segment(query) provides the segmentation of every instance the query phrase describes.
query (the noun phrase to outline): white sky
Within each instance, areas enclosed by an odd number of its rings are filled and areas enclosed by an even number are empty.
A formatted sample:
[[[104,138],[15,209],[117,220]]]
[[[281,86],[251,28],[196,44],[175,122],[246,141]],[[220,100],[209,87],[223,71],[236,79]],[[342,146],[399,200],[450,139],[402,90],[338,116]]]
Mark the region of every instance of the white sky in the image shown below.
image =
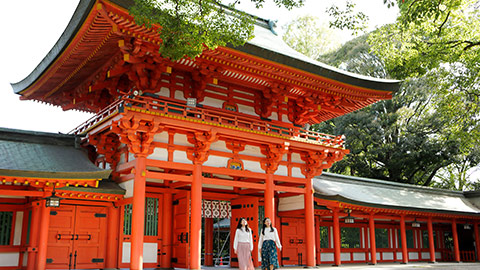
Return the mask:
[[[21,80],[27,76],[38,64],[53,46],[64,30],[70,19],[78,3],[78,0],[17,0],[2,2],[2,16],[0,16],[0,25],[2,25],[2,39],[0,43],[0,51],[2,55],[0,63],[0,127],[4,127],[29,130],[66,133],[92,116],[88,114],[74,111],[65,112],[60,108],[31,101],[20,101],[19,96],[14,94],[10,84]],[[278,20],[279,28],[290,20],[302,15],[310,14],[328,21],[328,17],[324,12],[327,6],[334,2],[333,0],[307,0],[304,7],[290,11],[278,8],[273,4],[266,4],[263,9],[257,10],[246,0],[242,4],[241,9],[267,19]],[[383,0],[356,0],[358,8],[370,16],[371,26],[380,25],[393,21],[396,16],[396,10],[387,9],[383,4]]]

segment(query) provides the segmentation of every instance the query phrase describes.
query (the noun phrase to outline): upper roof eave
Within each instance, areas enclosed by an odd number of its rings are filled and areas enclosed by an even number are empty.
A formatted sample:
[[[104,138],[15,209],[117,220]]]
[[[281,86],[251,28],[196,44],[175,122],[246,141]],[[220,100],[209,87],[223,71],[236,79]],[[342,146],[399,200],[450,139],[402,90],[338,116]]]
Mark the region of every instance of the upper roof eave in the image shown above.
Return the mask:
[[[257,43],[247,42],[244,46],[232,48],[232,49],[287,66],[307,72],[346,84],[370,89],[393,92],[397,91],[400,85],[400,81],[379,79],[367,77],[340,70],[322,63],[313,60],[298,53],[292,53],[285,50],[275,51]],[[33,84],[55,61],[68,46],[82,25],[97,0],[80,0],[78,5],[69,23],[57,42],[49,52],[31,73],[21,81],[11,84],[15,93],[19,94]],[[134,2],[130,0],[111,0],[112,3],[124,8],[127,8]],[[257,23],[255,27],[265,28],[265,19],[260,19],[263,24]],[[266,39],[275,38],[275,35],[269,31],[261,31],[266,35],[272,35]]]
[[[15,83],[11,83],[14,93],[19,94],[26,89],[36,81],[55,61],[68,46],[70,42],[81,27],[85,19],[94,5],[97,0],[80,0],[78,5],[71,19],[66,28],[58,40],[53,47],[32,72],[26,77],[22,80]]]

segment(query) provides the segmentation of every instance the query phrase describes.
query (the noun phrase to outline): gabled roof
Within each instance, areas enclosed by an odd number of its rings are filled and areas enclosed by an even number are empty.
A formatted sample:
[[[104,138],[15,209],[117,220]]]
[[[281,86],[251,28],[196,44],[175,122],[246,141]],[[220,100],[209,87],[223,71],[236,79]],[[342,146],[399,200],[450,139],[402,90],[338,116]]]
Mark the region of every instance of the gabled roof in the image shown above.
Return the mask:
[[[289,90],[292,95],[304,95],[303,90],[313,91],[313,96],[320,94],[336,95],[347,98],[348,102],[344,104],[346,113],[362,108],[379,100],[391,98],[391,93],[399,89],[400,82],[395,80],[385,80],[362,76],[340,70],[313,60],[295,51],[287,46],[280,37],[274,34],[269,27],[268,20],[258,19],[255,28],[255,37],[242,47],[231,48],[223,47],[218,49],[214,52],[208,52],[203,55],[204,60],[224,62],[228,62],[233,71],[226,76],[241,76],[236,73],[248,70],[258,83],[263,86],[269,80],[274,80],[281,78],[282,83],[298,86]],[[66,106],[66,98],[70,96],[72,91],[91,82],[94,72],[99,72],[119,52],[118,43],[120,37],[115,35],[111,25],[112,18],[100,12],[102,8],[100,2],[94,0],[81,0],[70,22],[58,41],[37,67],[22,81],[12,84],[15,93],[23,95],[25,99],[41,100],[55,105]],[[126,9],[134,2],[125,0],[101,1],[101,3],[126,16]],[[322,111],[317,120],[322,121],[338,116],[332,111]],[[122,17],[121,25],[133,31],[140,27],[130,26],[129,20]],[[154,38],[156,43],[158,38],[146,30],[141,30],[149,40]],[[88,107],[81,107],[77,105],[76,109],[93,111]],[[71,103],[75,104],[76,99],[72,98]]]
[[[425,187],[372,179],[348,176],[323,172],[321,176],[316,177],[314,181],[315,197],[320,198],[371,207],[394,209],[422,211],[447,213],[480,214],[480,209],[474,205],[472,201],[462,192]]]
[[[75,135],[57,134],[1,128],[0,129],[0,176],[8,177],[29,178],[38,179],[38,178],[55,180],[62,179],[80,179],[85,180],[92,179],[99,180],[108,178],[112,170],[103,170],[94,165],[88,158],[86,151],[78,146]]]

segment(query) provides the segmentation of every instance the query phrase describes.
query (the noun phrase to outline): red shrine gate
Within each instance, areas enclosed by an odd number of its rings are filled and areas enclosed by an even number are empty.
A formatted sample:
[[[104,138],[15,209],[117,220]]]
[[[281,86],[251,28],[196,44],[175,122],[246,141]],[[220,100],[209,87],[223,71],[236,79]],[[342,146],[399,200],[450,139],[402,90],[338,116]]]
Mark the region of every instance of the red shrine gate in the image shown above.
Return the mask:
[[[86,0],[80,2],[73,19],[55,48],[29,77],[14,86],[14,90],[25,98],[60,106],[65,110],[74,109],[96,113],[71,133],[85,136],[82,145],[89,150],[89,157],[98,165],[112,170],[111,179],[126,191],[125,197],[111,205],[109,197],[99,197],[102,203],[92,203],[94,196],[83,196],[82,203],[107,207],[108,229],[99,228],[106,235],[105,252],[104,268],[129,267],[136,270],[146,267],[168,268],[174,266],[201,269],[202,200],[227,200],[233,205],[231,227],[236,218],[244,215],[258,234],[258,205],[263,207],[265,216],[271,218],[278,229],[291,236],[294,232],[280,225],[277,206],[281,200],[298,196],[301,204],[290,217],[301,216],[303,221],[304,243],[300,243],[299,237],[286,245],[293,263],[301,258],[301,264],[315,266],[315,236],[313,178],[348,153],[342,136],[333,136],[304,129],[304,125],[322,122],[362,108],[380,100],[390,99],[400,82],[354,76],[315,62],[293,51],[274,35],[267,20],[259,19],[256,25],[258,38],[239,48],[220,47],[204,53],[195,59],[184,59],[174,62],[164,59],[158,52],[161,41],[156,30],[136,25],[129,15],[124,1]],[[71,217],[64,234],[74,235],[74,239],[65,244],[69,251],[52,259],[51,263],[70,261],[69,254],[79,254],[81,241],[100,241],[76,231],[76,215]],[[31,261],[45,263],[49,248],[40,244],[38,254],[30,253]],[[99,264],[103,254],[99,251],[85,259]],[[44,213],[41,219],[43,224],[39,239],[44,239],[48,219]],[[272,39],[279,45],[275,50],[270,47]],[[302,223],[292,220],[299,232]],[[64,238],[52,242],[52,247]],[[86,182],[84,187],[96,185]]]

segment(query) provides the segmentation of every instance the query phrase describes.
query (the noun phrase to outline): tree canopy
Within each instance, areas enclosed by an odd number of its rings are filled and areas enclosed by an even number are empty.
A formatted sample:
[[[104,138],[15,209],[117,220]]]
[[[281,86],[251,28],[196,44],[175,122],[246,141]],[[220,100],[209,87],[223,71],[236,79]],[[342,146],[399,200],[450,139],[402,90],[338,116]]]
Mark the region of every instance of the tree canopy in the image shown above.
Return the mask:
[[[351,151],[343,160],[334,164],[331,171],[340,173],[406,183],[428,185],[459,190],[475,188],[479,185],[468,180],[468,173],[479,164],[480,154],[478,148],[480,135],[479,118],[479,67],[478,36],[480,32],[478,18],[477,3],[470,1],[443,1],[444,6],[427,1],[385,2],[400,5],[400,16],[395,23],[384,27],[349,42],[336,51],[320,56],[318,60],[349,71],[378,78],[396,78],[404,81],[401,88],[394,96],[393,100],[383,101],[361,110],[317,125],[313,128],[325,133],[346,134],[347,146]],[[351,21],[356,23],[358,16],[342,24],[342,20],[335,20],[334,27],[352,27]],[[348,10],[341,15],[347,16],[355,10]]]
[[[159,34],[162,41],[159,51],[163,57],[176,60],[186,57],[193,58],[199,55],[206,49],[214,49],[219,46],[224,46],[228,44],[235,46],[240,46],[253,37],[253,26],[255,18],[247,14],[236,9],[239,0],[233,0],[229,2],[217,0],[135,0],[135,5],[130,8],[130,12],[134,17],[137,24],[149,27],[155,24],[160,26],[159,30]],[[289,9],[301,6],[305,0],[272,0],[276,5],[285,7]],[[259,9],[267,0],[251,0]]]

